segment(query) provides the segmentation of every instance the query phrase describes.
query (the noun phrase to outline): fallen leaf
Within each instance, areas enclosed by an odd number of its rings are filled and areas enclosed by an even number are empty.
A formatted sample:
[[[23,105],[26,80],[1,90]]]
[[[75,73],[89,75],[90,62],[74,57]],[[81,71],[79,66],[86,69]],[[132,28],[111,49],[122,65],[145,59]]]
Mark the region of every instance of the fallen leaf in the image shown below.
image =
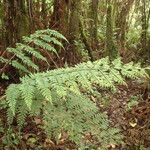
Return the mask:
[[[41,122],[41,119],[37,118],[34,118],[34,120],[36,124],[37,125],[41,124],[42,120]]]
[[[134,127],[138,124],[135,122],[136,123],[130,122],[129,123],[131,127]]]

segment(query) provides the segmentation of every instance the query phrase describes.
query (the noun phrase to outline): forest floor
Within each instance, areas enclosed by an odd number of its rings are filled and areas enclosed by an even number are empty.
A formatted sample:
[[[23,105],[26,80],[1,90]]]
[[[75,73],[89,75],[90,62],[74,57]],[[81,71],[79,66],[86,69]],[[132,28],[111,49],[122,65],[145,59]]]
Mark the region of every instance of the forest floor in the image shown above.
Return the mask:
[[[143,91],[142,87],[138,85],[134,82],[128,82],[128,86],[119,86],[118,91],[114,94],[109,94],[112,96],[108,97],[108,102],[98,103],[100,108],[108,114],[110,121],[111,126],[118,127],[122,129],[122,133],[124,136],[124,145],[117,146],[113,145],[108,149],[113,150],[144,150],[137,147],[142,145],[150,150],[150,119],[149,121],[150,115],[150,101],[147,97],[144,101],[142,98],[141,91]],[[17,130],[17,124],[15,121],[13,124],[14,128],[13,131],[10,131],[9,138],[5,131],[0,129],[0,150],[12,150],[14,149],[25,150],[76,150],[76,146],[71,142],[65,140],[65,133],[64,136],[64,140],[63,137],[57,145],[55,142],[47,138],[43,131],[41,127],[42,121],[40,117],[28,117],[26,120],[26,124],[21,134],[21,141],[19,141]],[[6,110],[1,108],[0,115],[1,123],[3,127],[6,127]],[[5,90],[5,86],[1,87],[1,97]],[[105,95],[105,91],[102,93]],[[137,105],[137,101],[139,101],[138,103]],[[9,145],[11,142],[11,146]]]

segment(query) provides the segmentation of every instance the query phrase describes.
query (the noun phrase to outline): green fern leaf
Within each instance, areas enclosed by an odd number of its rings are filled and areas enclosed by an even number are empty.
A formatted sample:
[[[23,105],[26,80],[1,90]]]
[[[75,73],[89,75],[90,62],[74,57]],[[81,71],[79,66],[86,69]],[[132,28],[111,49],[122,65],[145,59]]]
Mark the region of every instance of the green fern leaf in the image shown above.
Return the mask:
[[[12,66],[18,69],[24,71],[22,72],[31,73],[26,69],[28,68],[23,67],[25,66],[21,64],[17,61],[15,60],[14,59],[11,63]]]
[[[38,51],[31,47],[27,45],[21,43],[17,43],[16,46],[20,48],[18,49],[22,49],[24,51],[29,52],[27,53],[31,54],[40,60],[47,61],[45,57],[41,55]]]
[[[20,92],[18,86],[19,85],[11,84],[7,90],[6,92],[6,96],[7,96],[6,100],[11,111],[12,111],[13,117],[15,115],[16,105],[18,97],[19,99],[20,97]],[[15,93],[14,91],[15,88]]]
[[[19,88],[22,94],[23,95],[21,95],[23,99],[24,99],[26,104],[30,111],[31,109],[33,98],[34,90],[32,85],[31,87],[29,83],[24,83],[22,87],[21,85]]]
[[[33,68],[38,71],[39,69],[39,67],[33,63],[29,57],[25,56],[26,55],[19,50],[21,49],[15,48],[17,49],[13,48],[7,48],[7,51],[14,53],[15,53],[16,56],[20,59],[21,59],[22,62],[28,65],[28,66]]]
[[[3,63],[7,63],[9,60],[0,56],[0,62]]]
[[[41,93],[46,99],[48,101],[51,103],[52,103],[52,99],[51,92],[49,88],[48,82],[45,81],[47,80],[44,80],[41,78],[42,79],[38,78],[36,80],[37,87]]]

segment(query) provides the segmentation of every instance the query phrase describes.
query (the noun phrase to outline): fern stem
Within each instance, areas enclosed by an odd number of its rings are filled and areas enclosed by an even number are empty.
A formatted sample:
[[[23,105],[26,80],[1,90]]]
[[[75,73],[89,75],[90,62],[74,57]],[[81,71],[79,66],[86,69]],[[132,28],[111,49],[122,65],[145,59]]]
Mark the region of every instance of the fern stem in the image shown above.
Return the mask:
[[[15,53],[8,61],[8,63],[7,61],[1,70],[0,68],[0,74],[2,74],[7,66],[11,61],[14,57],[15,59]]]

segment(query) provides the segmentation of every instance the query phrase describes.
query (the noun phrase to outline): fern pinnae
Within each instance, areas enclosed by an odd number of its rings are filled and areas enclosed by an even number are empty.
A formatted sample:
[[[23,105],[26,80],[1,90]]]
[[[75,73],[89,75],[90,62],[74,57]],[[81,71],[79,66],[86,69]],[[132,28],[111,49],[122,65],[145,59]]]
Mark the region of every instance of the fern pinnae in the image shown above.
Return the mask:
[[[142,76],[142,77],[146,77],[146,72],[144,71],[143,70],[138,64],[138,68],[137,66],[132,63],[134,62],[130,62],[130,63],[125,64],[122,69],[121,71],[122,75],[124,75],[126,77],[136,79]]]
[[[20,53],[19,55],[16,54],[18,58],[20,58],[21,61],[29,67],[33,68],[34,70],[39,71],[39,69],[38,65],[37,65],[30,59],[31,58],[25,55],[22,54],[24,53]]]
[[[9,126],[13,123],[14,115],[13,113],[15,113],[11,111],[13,110],[10,108],[8,108],[7,111],[7,122]],[[16,114],[16,111],[15,112]]]
[[[13,116],[15,115],[16,106],[17,100],[20,96],[20,92],[18,86],[19,85],[11,84],[7,90],[6,93],[6,97],[7,95],[6,100],[7,102],[9,107],[12,112]],[[15,88],[15,93],[14,91]]]
[[[60,46],[60,47],[64,48],[61,42],[56,39],[57,38],[52,37],[50,42],[52,42],[56,45]],[[43,38],[45,36],[44,34]],[[45,38],[44,38],[45,40],[47,39]]]
[[[113,80],[110,80],[108,75],[104,72],[102,72],[99,68],[99,72],[100,72],[102,77],[100,77],[104,79],[99,81],[102,81],[100,83],[102,84],[98,84],[103,87],[103,86],[107,88],[107,87],[111,87],[110,88],[115,90],[115,87],[113,83]]]
[[[29,112],[29,110],[27,106],[26,107],[26,102],[25,104],[23,100],[20,100],[19,104],[18,105],[16,115],[17,113],[17,121],[19,128],[22,128],[25,122],[25,120]]]
[[[25,44],[29,44],[33,43],[33,39],[30,37],[23,36],[22,39]]]
[[[127,85],[123,78],[121,77],[120,73],[116,70],[112,68],[110,71],[110,74],[112,74],[112,79],[113,77],[114,82],[119,83],[117,84]]]
[[[54,37],[50,37],[49,35],[43,34],[34,34],[30,36],[32,37],[31,38],[34,40],[35,39],[42,39],[44,42],[51,43],[55,44],[61,47],[63,47],[62,43]]]
[[[49,85],[48,82],[47,82],[41,78],[42,79],[38,78],[40,79],[36,79],[36,81],[37,87],[43,96],[44,97],[45,97],[47,101],[49,101],[52,105],[52,101],[51,90],[49,89]]]
[[[58,80],[56,75],[56,79],[55,77],[56,80],[55,81],[57,82],[53,82],[52,87],[56,92],[60,98],[62,98],[66,97],[67,93],[67,89],[63,83],[59,82],[59,78]],[[64,82],[66,81],[63,80],[63,76],[61,77]]]
[[[30,113],[32,117],[33,116],[37,116],[41,115],[41,111],[42,109],[41,108],[43,107],[43,103],[42,99],[38,98],[39,99],[33,100]]]
[[[135,73],[135,74],[139,76],[140,77],[145,77],[143,78],[149,77],[147,73],[146,72],[146,67],[145,69],[141,68],[141,64],[139,63],[135,64],[134,63]]]
[[[23,83],[21,87],[20,85],[20,89],[22,93],[22,95],[21,95],[23,99],[24,99],[26,104],[30,111],[31,109],[33,98],[34,91],[33,86],[32,86],[28,83],[24,83],[24,85]]]
[[[21,47],[23,51],[27,51],[26,52],[33,55],[34,56],[36,56],[34,57],[40,60],[47,61],[45,57],[40,54],[40,52],[39,52],[32,47],[21,43],[17,43],[16,45],[17,47]]]
[[[21,48],[20,50],[18,46],[17,48],[8,48],[7,50],[10,52],[16,53],[14,54],[24,63],[30,67],[31,67],[36,70],[38,71],[39,69],[39,67],[33,63],[29,57],[27,56],[25,56],[25,54],[21,52]]]
[[[38,39],[34,39],[34,41],[33,42],[38,46],[47,50],[51,52],[53,52],[58,55],[58,54],[55,48],[49,44],[48,44],[45,42]]]
[[[25,66],[23,65],[17,61],[15,60],[14,59],[11,63],[12,66],[26,73],[30,73],[30,72],[27,68],[23,67]]]
[[[60,33],[54,30],[48,29],[46,32],[51,35],[53,35],[53,36],[64,40],[68,42],[68,40]]]
[[[3,63],[7,63],[9,60],[1,56],[0,57],[0,62]]]

